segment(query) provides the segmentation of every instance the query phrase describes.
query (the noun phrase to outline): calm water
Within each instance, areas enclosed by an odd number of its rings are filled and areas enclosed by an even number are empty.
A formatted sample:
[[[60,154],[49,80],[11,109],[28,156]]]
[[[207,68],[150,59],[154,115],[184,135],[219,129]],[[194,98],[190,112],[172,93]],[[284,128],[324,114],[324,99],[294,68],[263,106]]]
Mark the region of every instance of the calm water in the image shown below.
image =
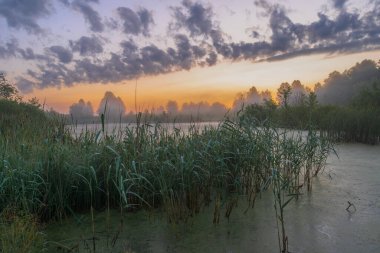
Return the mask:
[[[217,127],[219,124],[219,122],[198,122],[194,123],[161,123],[158,125],[170,131],[174,131],[174,129],[179,129],[184,132],[187,133],[191,127],[195,127],[201,130],[207,127]],[[93,132],[97,132],[102,130],[102,124],[79,124],[77,125],[68,125],[67,127],[71,133],[77,136],[84,132],[88,131]],[[123,132],[127,128],[134,128],[137,126],[136,123],[106,123],[105,126],[105,132],[108,134],[117,134]],[[149,124],[149,125],[153,132],[156,125],[155,123]]]
[[[328,165],[323,174],[314,179],[313,190],[311,194],[306,194],[286,207],[286,227],[289,239],[289,247],[291,252],[320,253],[324,252],[329,253],[341,252],[348,253],[380,253],[380,146],[372,146],[356,144],[344,144],[337,146],[339,157],[331,156],[328,160]],[[141,212],[127,214],[124,218],[124,225],[113,249],[107,248],[107,240],[111,246],[111,240],[118,230],[120,222],[120,217],[115,211],[111,217],[110,229],[113,233],[107,233],[105,214],[101,213],[96,216],[97,246],[97,252],[240,252],[279,252],[278,248],[276,224],[271,192],[266,192],[256,203],[255,208],[251,209],[245,215],[246,204],[242,197],[237,208],[233,210],[229,220],[223,218],[218,226],[212,224],[213,207],[207,208],[199,215],[189,220],[186,224],[176,225],[168,224],[164,214],[159,212],[152,214]],[[49,239],[70,246],[79,246],[80,252],[89,252],[86,245],[92,245],[90,241],[85,242],[91,235],[90,216],[79,215],[76,222],[73,217],[61,223],[48,225],[46,233]],[[353,202],[357,210],[351,213],[346,211],[347,201]],[[51,243],[51,252],[56,252],[57,248]]]

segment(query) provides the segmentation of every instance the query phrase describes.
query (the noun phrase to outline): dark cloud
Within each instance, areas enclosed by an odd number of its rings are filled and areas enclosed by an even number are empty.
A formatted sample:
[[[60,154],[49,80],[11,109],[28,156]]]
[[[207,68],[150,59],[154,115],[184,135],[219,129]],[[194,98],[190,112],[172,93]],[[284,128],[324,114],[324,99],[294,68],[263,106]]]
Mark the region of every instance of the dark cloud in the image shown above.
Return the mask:
[[[146,8],[142,8],[136,12],[129,8],[125,7],[120,7],[116,9],[118,13],[123,22],[123,30],[125,34],[139,35],[141,34],[145,36],[149,36],[149,34],[150,26],[155,23],[154,22],[151,11],[150,13]]]
[[[284,52],[291,48],[295,47],[298,42],[301,43],[304,37],[304,26],[298,24],[294,24],[287,16],[285,12],[282,8],[275,8],[270,15],[270,26],[272,33],[271,39],[271,43],[272,51],[280,51]]]
[[[332,0],[333,6],[338,9],[342,9],[345,5],[347,1],[348,0]]]
[[[78,11],[81,12],[85,19],[89,24],[90,26],[90,30],[94,32],[102,32],[104,29],[104,25],[100,16],[98,12],[93,9],[90,5],[85,2],[78,0],[76,0],[76,1],[72,3],[73,8]]]
[[[79,52],[81,56],[85,56],[97,54],[103,52],[103,44],[101,40],[99,38],[95,37],[82,36],[79,40],[75,41],[70,41],[70,45],[73,51],[75,52]]]
[[[124,41],[119,44],[121,45],[123,52],[123,56],[128,57],[132,55],[136,54],[137,50],[138,52],[138,47],[134,41],[130,40],[131,41]]]
[[[193,54],[191,49],[191,45],[189,39],[184,35],[176,35],[175,38],[176,45],[178,50],[177,49],[177,54],[178,64],[184,69],[189,69],[191,68],[194,61],[193,60]]]
[[[277,4],[272,4],[264,0],[255,1],[256,6],[261,9],[268,20],[269,34],[265,35],[252,30],[257,34],[249,41],[234,41],[222,31],[214,17],[211,6],[196,2],[185,0],[177,7],[172,7],[174,20],[167,41],[169,46],[160,46],[149,41],[145,44],[138,43],[142,38],[127,39],[121,42],[118,50],[109,53],[108,57],[91,57],[95,54],[103,53],[103,41],[100,37],[82,36],[79,40],[70,42],[70,50],[61,46],[52,46],[44,56],[38,55],[30,48],[20,49],[17,44],[8,43],[0,47],[0,58],[19,57],[38,60],[38,69],[27,71],[25,78],[32,78],[37,82],[32,86],[40,88],[65,85],[69,86],[79,82],[96,83],[104,83],[135,79],[142,76],[155,75],[182,70],[188,70],[196,66],[210,66],[216,64],[219,60],[276,61],[300,56],[320,53],[339,54],[373,50],[380,48],[380,7],[379,3],[374,3],[369,11],[362,13],[350,12],[345,8],[341,8],[336,11],[334,16],[329,16],[325,13],[320,13],[315,21],[307,24],[300,24],[291,20],[285,8]],[[151,26],[154,22],[151,13],[145,9],[134,11],[125,7],[119,7],[116,12],[122,20],[121,24],[126,34],[148,36]],[[86,7],[82,10],[80,6],[90,7],[88,2],[76,0],[68,5],[73,6],[78,10],[86,12]],[[243,98],[247,102],[256,99],[252,96]],[[95,16],[103,28],[99,15],[96,12]],[[72,52],[78,52],[82,57],[74,57]],[[60,60],[58,64],[54,57]]]
[[[28,48],[24,49],[20,48],[18,48],[18,52],[21,57],[25,60],[36,60],[40,62],[47,62],[51,61],[51,58],[47,55],[37,54],[32,50],[34,49]]]
[[[171,57],[164,51],[153,45],[145,47],[144,46],[141,50],[141,55],[140,59],[141,65],[145,73],[149,74],[154,75],[167,72],[168,68],[171,64]]]
[[[374,5],[374,9],[362,15],[348,12],[342,8],[334,19],[323,13],[319,13],[318,20],[307,25],[299,24],[292,22],[284,8],[275,4],[271,4],[264,0],[255,1],[256,6],[263,9],[265,16],[269,17],[269,27],[272,33],[269,41],[231,43],[227,42],[220,30],[211,30],[211,36],[213,45],[217,52],[225,58],[232,59],[248,59],[257,61],[266,60],[270,61],[279,60],[305,55],[317,53],[348,53],[374,49],[379,48],[380,30],[379,19],[380,9]]]
[[[33,60],[37,58],[33,50],[34,49],[28,48],[24,49],[26,50],[20,49],[19,51],[23,58],[23,59],[28,60]]]
[[[17,29],[24,29],[29,32],[35,33],[39,33],[43,31],[43,30],[37,22],[37,20],[41,18],[50,14],[52,9],[51,2],[48,0],[2,0],[0,3],[0,16],[3,16],[6,20],[9,27]]]
[[[210,66],[212,66],[216,64],[217,62],[217,54],[214,52],[210,52],[206,60],[207,64]]]
[[[31,60],[48,61],[49,57],[45,55],[37,54],[34,53],[33,49],[29,48],[23,49],[19,47],[19,42],[15,39],[11,39],[11,40],[5,43],[5,45],[0,45],[0,59],[7,59],[12,57],[17,58],[21,58],[25,60]]]
[[[24,78],[19,78],[17,81],[16,85],[19,90],[24,94],[30,93],[32,92],[35,85],[35,83],[31,81]]]
[[[115,30],[119,28],[119,24],[117,20],[111,17],[112,18],[106,18],[104,22],[104,24],[108,29]]]
[[[0,45],[0,59],[5,59],[16,56],[16,54],[18,50],[18,45],[17,41],[13,39],[5,44],[4,46]]]
[[[49,49],[49,51],[53,53],[59,60],[60,62],[64,63],[68,63],[72,61],[73,57],[73,55],[71,51],[61,46],[51,46]]]
[[[66,6],[69,6],[70,4],[69,0],[58,0],[59,2]]]
[[[351,33],[356,31],[356,29],[359,29],[361,25],[358,14],[352,14],[345,11],[342,11],[335,19],[331,19],[322,13],[318,13],[319,20],[310,24],[306,28],[307,34],[310,42],[313,43],[319,42],[322,40],[331,40],[338,39],[342,33]]]
[[[33,88],[60,87],[63,85],[68,86],[72,86],[76,82],[84,81],[84,77],[79,75],[81,74],[77,71],[74,71],[67,68],[64,64],[58,63],[58,64],[53,61],[49,61],[45,64],[41,64],[37,66],[38,70],[34,70],[28,69],[27,72],[27,76],[34,79],[36,81],[29,87]]]
[[[191,36],[200,36],[198,35],[208,36],[213,29],[214,25],[212,20],[213,12],[211,7],[206,7],[200,3],[196,2],[195,3],[189,0],[182,0],[182,7],[172,7],[174,14],[175,22],[171,26],[171,30],[176,30],[180,28],[186,28],[190,32]]]
[[[313,48],[307,48],[303,49],[295,50],[291,52],[278,55],[266,58],[265,61],[275,61],[284,60],[306,55],[319,54],[323,53],[332,55],[335,54],[343,54],[356,53],[364,51],[371,51],[380,49],[380,38],[365,39],[358,41],[350,41],[346,43],[338,44],[333,44],[321,45],[317,47]]]

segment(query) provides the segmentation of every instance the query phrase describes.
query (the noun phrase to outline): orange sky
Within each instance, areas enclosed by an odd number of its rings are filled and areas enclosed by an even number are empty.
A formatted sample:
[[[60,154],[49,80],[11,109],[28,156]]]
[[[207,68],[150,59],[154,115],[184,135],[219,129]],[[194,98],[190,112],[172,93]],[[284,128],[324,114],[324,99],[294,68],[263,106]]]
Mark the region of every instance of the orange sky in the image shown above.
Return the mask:
[[[269,89],[275,91],[280,83],[285,81],[290,82],[298,78],[303,84],[311,85],[326,78],[328,74],[334,70],[342,71],[365,59],[372,59],[376,61],[380,58],[380,51],[374,51],[355,54],[334,56],[316,55],[275,62],[254,63],[247,61],[221,63],[213,67],[195,68],[189,71],[183,71],[163,75],[141,78],[137,80],[137,102],[139,110],[165,105],[168,100],[176,100],[180,105],[185,102],[195,102],[206,101],[210,103],[220,101],[230,107],[237,93],[247,91],[253,84],[260,90]],[[64,113],[68,113],[70,105],[82,98],[86,101],[91,101],[96,112],[100,101],[106,91],[112,91],[116,96],[120,96],[124,102],[128,112],[135,109],[135,80],[113,84],[78,84],[73,87],[53,88],[48,88],[41,90],[36,90],[32,93],[25,95],[25,99],[36,96],[41,102],[45,101],[48,108]]]

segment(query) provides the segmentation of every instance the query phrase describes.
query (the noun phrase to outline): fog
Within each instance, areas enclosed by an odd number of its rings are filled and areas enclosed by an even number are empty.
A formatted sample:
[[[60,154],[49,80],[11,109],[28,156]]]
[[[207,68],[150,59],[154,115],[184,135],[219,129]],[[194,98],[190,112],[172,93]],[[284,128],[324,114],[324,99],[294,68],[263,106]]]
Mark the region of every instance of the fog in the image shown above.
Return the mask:
[[[254,85],[247,91],[238,93],[235,98],[232,108],[228,108],[223,104],[217,101],[210,103],[205,101],[197,102],[190,101],[180,104],[174,99],[169,100],[166,104],[144,112],[144,114],[149,114],[154,116],[158,119],[186,121],[192,120],[201,121],[206,121],[221,120],[229,111],[233,114],[245,107],[254,104],[260,105],[268,101],[283,107],[286,104],[290,106],[301,105],[305,103],[310,92],[315,92],[319,104],[344,105],[350,104],[360,92],[371,87],[376,82],[380,82],[380,69],[379,64],[371,60],[365,60],[342,72],[332,71],[322,83],[316,83],[313,88],[308,87],[299,80],[295,80],[290,83],[286,82],[279,84],[278,89],[274,92],[267,90],[260,91]],[[122,99],[108,90],[104,95],[97,110],[98,115],[105,114],[107,122],[113,122],[123,120],[127,118],[135,119],[135,115],[132,111],[126,116],[126,108]],[[87,119],[93,117],[93,109],[91,103],[80,99],[79,101],[70,106],[70,113],[74,119]]]
[[[76,120],[81,119],[85,118],[85,119],[93,117],[93,108],[91,102],[88,101],[87,103],[82,99],[81,99],[76,103],[72,104],[69,109],[69,113],[75,121]]]
[[[123,118],[125,114],[126,110],[126,108],[124,103],[120,97],[116,97],[111,91],[107,91],[102,99],[98,108],[97,112],[99,115],[104,114],[107,121],[117,121]]]

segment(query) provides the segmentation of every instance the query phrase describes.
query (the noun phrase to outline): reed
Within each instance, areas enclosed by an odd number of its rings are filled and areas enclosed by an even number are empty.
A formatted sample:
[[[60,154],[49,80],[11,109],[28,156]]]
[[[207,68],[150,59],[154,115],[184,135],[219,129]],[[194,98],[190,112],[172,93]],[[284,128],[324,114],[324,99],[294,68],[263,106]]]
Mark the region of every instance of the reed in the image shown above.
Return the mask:
[[[78,212],[89,211],[92,216],[92,234],[93,244],[92,251],[96,252],[95,241],[94,212],[100,210],[120,209],[121,218],[124,212],[133,210],[161,208],[166,212],[169,222],[177,223],[185,221],[200,212],[203,206],[214,204],[214,223],[219,223],[222,211],[227,219],[237,204],[237,196],[245,196],[249,207],[253,207],[257,195],[263,190],[271,188],[275,196],[276,218],[279,222],[279,227],[282,251],[286,252],[288,242],[285,231],[284,207],[295,197],[299,195],[303,184],[307,185],[311,191],[312,176],[317,175],[324,165],[332,144],[328,140],[311,130],[306,138],[302,132],[288,132],[271,127],[270,124],[261,125],[246,121],[236,122],[226,119],[216,127],[200,129],[194,123],[186,132],[174,126],[172,130],[159,124],[152,124],[141,119],[138,124],[122,129],[116,134],[108,134],[104,129],[104,124],[99,132],[85,131],[75,135],[60,121],[47,119],[48,127],[39,121],[19,129],[23,134],[0,134],[0,211],[10,206],[36,216],[41,221],[60,219]],[[111,247],[116,240],[112,239]]]

